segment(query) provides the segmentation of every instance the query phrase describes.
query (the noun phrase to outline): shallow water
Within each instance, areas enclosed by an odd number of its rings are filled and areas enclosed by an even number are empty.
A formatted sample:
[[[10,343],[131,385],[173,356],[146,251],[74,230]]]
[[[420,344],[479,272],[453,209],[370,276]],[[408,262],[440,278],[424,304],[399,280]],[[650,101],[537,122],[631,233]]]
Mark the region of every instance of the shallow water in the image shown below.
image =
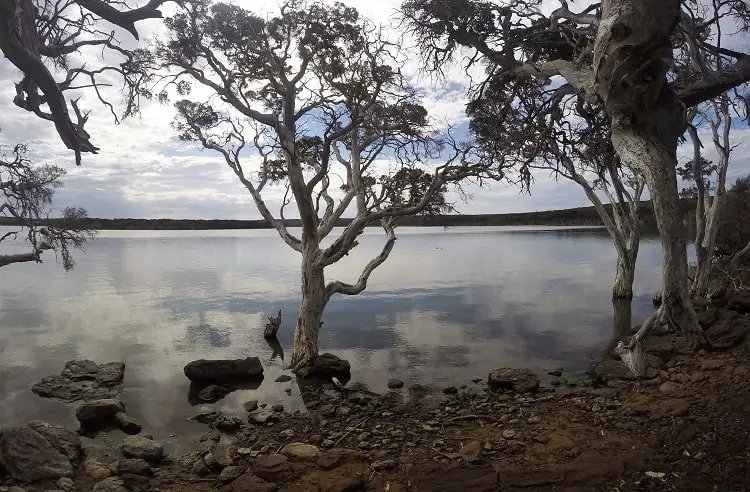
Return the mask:
[[[287,409],[304,409],[295,383],[273,383],[285,364],[261,336],[266,317],[282,309],[281,348],[289,354],[298,295],[299,259],[271,230],[257,231],[104,231],[77,258],[77,269],[67,274],[50,258],[43,264],[14,265],[0,269],[0,422],[5,425],[41,418],[76,427],[73,406],[36,397],[29,387],[43,376],[60,372],[66,360],[88,358],[99,362],[123,361],[127,364],[124,399],[129,412],[144,424],[145,431],[165,440],[173,433],[180,435],[172,444],[182,449],[206,427],[185,420],[200,409],[213,407],[242,415],[242,402],[251,399],[284,404]],[[334,297],[326,310],[320,347],[352,362],[353,381],[362,381],[375,391],[383,391],[390,376],[437,387],[466,383],[496,367],[529,367],[542,373],[560,367],[569,372],[583,372],[613,338],[613,313],[610,290],[615,266],[615,250],[604,230],[517,227],[505,228],[402,229],[391,258],[372,275],[366,292],[357,297]],[[200,358],[232,358],[258,355],[265,369],[265,379],[258,389],[237,391],[214,405],[192,406],[188,403],[188,382],[181,369],[188,361]],[[659,239],[646,239],[642,243],[636,279],[632,323],[640,323],[650,310],[650,300],[660,283]],[[362,266],[382,248],[383,234],[373,229],[363,235],[360,245],[342,262],[327,269],[327,278],[355,281]]]

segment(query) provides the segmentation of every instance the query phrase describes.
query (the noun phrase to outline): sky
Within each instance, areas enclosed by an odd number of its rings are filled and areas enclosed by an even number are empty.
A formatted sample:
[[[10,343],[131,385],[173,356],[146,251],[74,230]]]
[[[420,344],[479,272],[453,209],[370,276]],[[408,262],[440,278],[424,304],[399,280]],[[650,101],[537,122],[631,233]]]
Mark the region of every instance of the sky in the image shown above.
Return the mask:
[[[102,149],[96,155],[84,154],[82,166],[76,168],[73,154],[61,142],[52,124],[18,108],[12,102],[15,92],[13,83],[20,80],[19,72],[4,58],[0,58],[0,144],[11,145],[21,142],[28,144],[33,162],[59,165],[68,171],[63,187],[57,193],[54,204],[55,209],[76,205],[86,208],[92,217],[239,219],[256,219],[261,218],[248,193],[218,155],[179,141],[176,131],[170,126],[174,113],[171,106],[150,102],[142,104],[140,115],[117,124],[107,109],[99,104],[90,92],[81,97],[81,107],[92,110],[87,127],[93,142]],[[456,209],[463,214],[508,213],[568,208],[589,205],[584,193],[578,185],[563,179],[555,180],[545,171],[536,174],[530,194],[522,193],[516,188],[499,182],[482,188],[468,187],[469,200],[465,202],[451,192],[449,200],[456,202]],[[403,68],[425,95],[423,103],[434,121],[466,129],[467,120],[464,111],[466,89],[469,79],[458,66],[450,68],[444,81],[418,75],[418,53],[414,52]],[[731,135],[736,145],[727,183],[750,173],[750,131],[745,123],[738,123]],[[388,24],[402,0],[343,0],[377,23]],[[256,11],[270,11],[278,4],[274,0],[237,0],[233,2]],[[284,189],[271,187],[264,192],[264,199],[272,211],[279,209]],[[138,25],[142,40],[150,38],[161,30],[161,20],[148,20]],[[702,131],[705,156],[711,160],[716,155],[707,133]],[[117,28],[125,46],[134,47],[137,42]],[[679,151],[684,161],[691,150],[685,144]],[[89,52],[86,56],[102,59],[100,54]],[[172,9],[168,7],[163,9],[167,16]]]

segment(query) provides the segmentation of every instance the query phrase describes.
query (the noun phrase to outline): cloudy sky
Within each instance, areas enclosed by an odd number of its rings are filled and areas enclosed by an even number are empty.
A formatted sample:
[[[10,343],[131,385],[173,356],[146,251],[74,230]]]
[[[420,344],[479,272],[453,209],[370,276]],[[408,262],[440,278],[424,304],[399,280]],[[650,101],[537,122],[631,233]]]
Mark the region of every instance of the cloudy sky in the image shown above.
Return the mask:
[[[23,141],[28,144],[35,162],[56,164],[68,170],[64,188],[57,193],[55,208],[73,205],[86,207],[92,217],[256,219],[260,217],[247,192],[218,156],[209,151],[201,151],[178,140],[174,129],[169,126],[173,116],[172,106],[155,103],[143,103],[141,116],[116,124],[111,114],[88,93],[81,98],[81,106],[93,110],[87,125],[93,141],[101,150],[97,155],[85,154],[82,167],[76,168],[73,155],[60,141],[52,125],[16,107],[12,101],[15,92],[13,84],[21,79],[18,72],[4,57],[0,60],[0,143],[8,145]],[[545,172],[539,172],[530,196],[502,183],[481,189],[470,189],[471,201],[456,204],[461,213],[504,213],[565,208],[588,205],[583,191],[574,183],[553,180]],[[435,121],[465,127],[464,104],[468,77],[459,69],[451,70],[446,80],[439,81],[417,75],[417,54],[403,68],[426,93],[423,103]],[[733,141],[739,145],[734,152],[728,182],[750,173],[750,133],[743,123],[733,131]],[[389,23],[401,0],[343,0],[377,23]],[[278,2],[265,0],[240,0],[234,2],[258,11],[271,11]],[[138,24],[142,40],[160,32],[160,21],[152,20]],[[263,195],[272,210],[277,210],[284,190],[270,188]],[[708,135],[704,133],[706,155],[710,160],[714,154]],[[126,46],[135,46],[132,38],[119,32]],[[101,55],[94,52],[86,55],[95,63]],[[684,146],[680,152],[686,156],[690,150]]]

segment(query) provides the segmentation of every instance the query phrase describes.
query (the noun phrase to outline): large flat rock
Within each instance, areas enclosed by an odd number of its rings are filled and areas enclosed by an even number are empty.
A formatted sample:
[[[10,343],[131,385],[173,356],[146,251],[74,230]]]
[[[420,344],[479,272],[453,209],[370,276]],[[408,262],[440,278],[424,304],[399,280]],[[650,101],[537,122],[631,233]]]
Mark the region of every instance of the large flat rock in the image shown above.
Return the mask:
[[[260,360],[256,357],[250,357],[243,359],[226,359],[210,360],[202,359],[190,362],[184,368],[184,372],[187,378],[193,382],[206,385],[247,381],[252,381],[263,377],[263,370]]]
[[[35,421],[27,425],[0,429],[0,467],[7,471],[14,479],[26,482],[33,482],[49,479],[72,476],[74,471],[71,461],[75,461],[80,457],[81,447],[79,436],[74,432],[55,425],[39,421]]]
[[[101,364],[86,359],[68,361],[59,375],[53,375],[44,378],[32,386],[32,391],[42,397],[55,398],[70,402],[81,400],[92,400],[116,397],[122,389],[122,385],[125,369],[125,364],[120,362],[113,362]]]

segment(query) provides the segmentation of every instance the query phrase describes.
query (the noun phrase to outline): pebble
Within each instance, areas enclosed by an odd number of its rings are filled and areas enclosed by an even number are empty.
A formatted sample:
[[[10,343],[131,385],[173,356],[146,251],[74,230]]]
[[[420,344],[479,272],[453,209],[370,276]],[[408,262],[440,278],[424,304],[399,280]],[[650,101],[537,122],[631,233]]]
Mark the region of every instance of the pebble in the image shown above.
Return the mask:
[[[272,406],[271,409],[272,410],[276,412],[283,412],[284,408],[285,407],[281,404],[276,404]]]
[[[281,383],[288,382],[292,380],[292,377],[288,375],[284,374],[275,379],[275,382]]]
[[[219,480],[223,482],[229,482],[234,480],[244,473],[243,467],[235,466],[229,466],[224,468],[221,472],[219,476]]]
[[[541,420],[539,416],[532,416],[526,421],[530,424],[536,424],[540,422]]]
[[[59,488],[65,491],[69,491],[73,489],[74,485],[74,483],[72,479],[68,477],[61,477],[56,483]]]
[[[381,461],[377,461],[372,463],[372,468],[377,471],[394,469],[396,466],[396,460],[383,460]]]
[[[347,407],[345,407],[341,406],[343,407],[338,407],[336,410],[336,414],[340,416],[345,416],[349,415],[350,411]]]
[[[249,448],[243,447],[237,449],[237,453],[242,456],[244,456],[248,455],[253,451]]]
[[[505,439],[512,439],[516,437],[516,432],[513,430],[511,429],[507,429],[502,432],[502,437]]]
[[[251,412],[257,409],[258,407],[258,401],[256,400],[249,400],[243,404],[244,409],[249,412]]]
[[[280,437],[285,438],[290,438],[294,437],[295,433],[294,430],[290,429],[288,429],[281,431],[279,434]]]

